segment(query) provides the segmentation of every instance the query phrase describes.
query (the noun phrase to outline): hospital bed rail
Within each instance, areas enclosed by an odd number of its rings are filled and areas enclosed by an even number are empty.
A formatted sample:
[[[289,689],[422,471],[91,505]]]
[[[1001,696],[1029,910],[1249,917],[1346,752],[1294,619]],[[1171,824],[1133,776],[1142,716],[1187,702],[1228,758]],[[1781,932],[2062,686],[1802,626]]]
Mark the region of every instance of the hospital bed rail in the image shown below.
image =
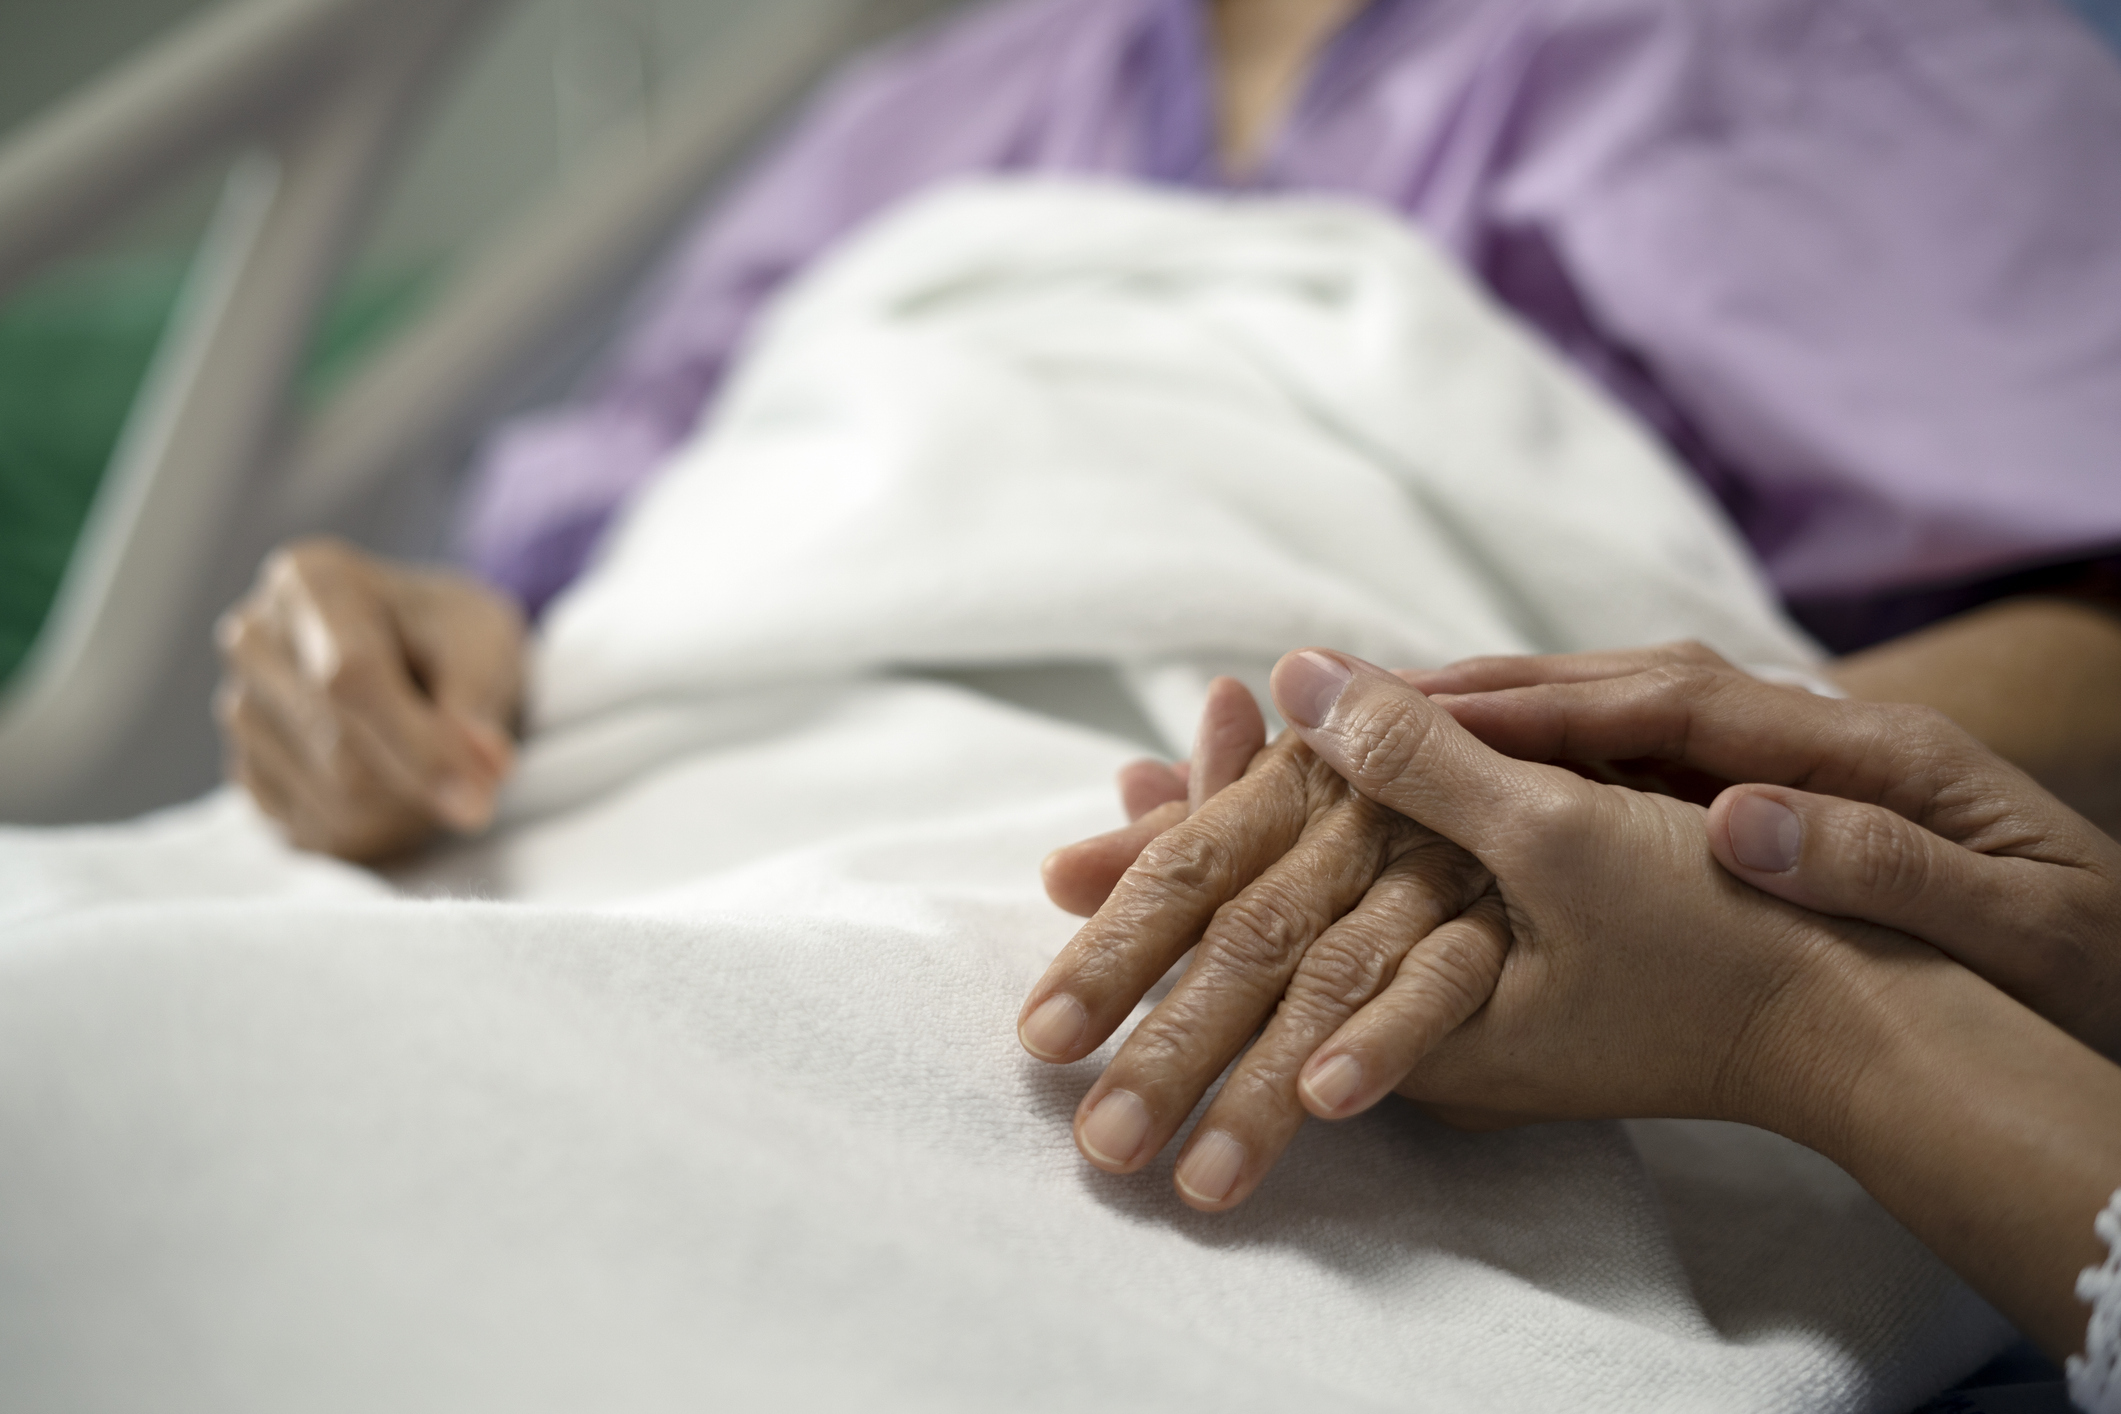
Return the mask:
[[[403,469],[461,444],[520,390],[550,347],[620,296],[658,245],[774,117],[829,66],[867,41],[948,7],[948,0],[767,0],[747,5],[733,41],[709,47],[657,114],[650,145],[620,140],[584,161],[518,223],[466,261],[420,317],[314,410],[291,397],[303,349],[418,115],[470,38],[508,0],[228,0],[51,111],[0,150],[0,296],[207,163],[235,158],[215,212],[36,642],[0,698],[0,820],[89,818],[152,803],[127,796],[126,778],[174,740],[166,716],[202,722],[207,704],[171,690],[195,679],[214,615],[265,547],[290,535],[334,528]]]

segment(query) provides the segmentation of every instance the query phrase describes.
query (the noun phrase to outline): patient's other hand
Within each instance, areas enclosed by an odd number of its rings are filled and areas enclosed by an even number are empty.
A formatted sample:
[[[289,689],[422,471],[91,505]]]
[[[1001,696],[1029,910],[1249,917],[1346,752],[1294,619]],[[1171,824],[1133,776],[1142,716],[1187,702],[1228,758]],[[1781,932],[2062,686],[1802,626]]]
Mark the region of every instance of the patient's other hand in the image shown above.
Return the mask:
[[[225,740],[227,770],[299,846],[368,862],[405,852],[443,827],[471,833],[490,823],[498,787],[514,762],[509,729],[520,703],[524,625],[512,602],[460,576],[390,564],[333,539],[311,539],[284,546],[265,561],[255,586],[216,626],[225,675],[215,703]]]

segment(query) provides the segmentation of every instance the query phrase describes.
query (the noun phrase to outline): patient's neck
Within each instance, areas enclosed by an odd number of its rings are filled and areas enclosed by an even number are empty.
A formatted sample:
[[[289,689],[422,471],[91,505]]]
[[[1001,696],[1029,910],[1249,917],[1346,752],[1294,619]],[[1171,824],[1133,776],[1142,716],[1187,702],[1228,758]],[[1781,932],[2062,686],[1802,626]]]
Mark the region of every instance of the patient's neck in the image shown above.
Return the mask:
[[[1209,0],[1215,60],[1219,157],[1226,173],[1240,178],[1254,170],[1301,88],[1320,49],[1366,0]]]

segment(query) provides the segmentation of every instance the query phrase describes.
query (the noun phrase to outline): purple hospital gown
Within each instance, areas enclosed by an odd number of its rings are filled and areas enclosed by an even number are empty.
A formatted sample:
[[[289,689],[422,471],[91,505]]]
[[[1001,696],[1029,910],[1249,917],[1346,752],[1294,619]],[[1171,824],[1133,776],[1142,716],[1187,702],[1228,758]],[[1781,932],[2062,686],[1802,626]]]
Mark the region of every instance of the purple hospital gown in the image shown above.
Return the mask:
[[[537,609],[576,575],[612,515],[708,410],[748,323],[781,283],[870,214],[940,179],[981,172],[1081,173],[1260,195],[1311,191],[1366,199],[1399,213],[1449,249],[1576,363],[1655,427],[1723,502],[1782,593],[1798,605],[1861,604],[2121,548],[2121,64],[2072,14],[2042,0],[1374,0],[1331,43],[1255,174],[1234,183],[1218,169],[1204,0],[1002,0],[852,64],[702,219],[649,287],[606,369],[578,402],[505,424],[482,450],[464,516],[460,548],[472,567]]]

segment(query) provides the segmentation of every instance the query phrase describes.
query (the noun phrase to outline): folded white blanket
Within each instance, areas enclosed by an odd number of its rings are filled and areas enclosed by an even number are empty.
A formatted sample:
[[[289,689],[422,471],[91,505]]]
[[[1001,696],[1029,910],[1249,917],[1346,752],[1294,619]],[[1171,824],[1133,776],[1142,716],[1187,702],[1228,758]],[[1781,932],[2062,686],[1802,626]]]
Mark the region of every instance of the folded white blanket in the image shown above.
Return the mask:
[[[593,576],[555,612],[538,673],[540,722],[505,828],[395,881],[293,856],[232,796],[126,827],[0,833],[0,1389],[23,1408],[201,1410],[865,1408],[1899,1410],[1982,1359],[2003,1326],[1832,1166],[1762,1133],[1716,1124],[1556,1125],[1485,1137],[1453,1134],[1399,1106],[1305,1133],[1251,1204],[1211,1219],[1175,1202],[1166,1161],[1127,1179],[1090,1171],[1069,1147],[1067,1118],[1098,1063],[1045,1068],[1015,1048],[1015,1006],[1073,925],[1039,896],[1034,865],[1046,848],[1115,821],[1108,780],[1126,744],[951,687],[877,676],[884,668],[1066,658],[1116,664],[1181,740],[1201,676],[1317,640],[1392,662],[1695,634],[1747,661],[1800,669],[1808,660],[1711,512],[1645,441],[1390,221],[1331,205],[1235,206],[1092,189],[1002,188],[946,194],[892,219],[807,282],[767,328],[723,415],[639,507]]]
[[[1552,651],[1698,637],[1745,664],[1800,668],[1818,652],[1786,622],[1722,516],[1665,452],[1434,251],[1387,215],[1325,202],[1228,203],[1105,187],[1030,183],[968,186],[906,207],[813,274],[775,312],[710,424],[638,503],[599,567],[554,609],[536,708],[556,726],[650,698],[821,678],[892,664],[1088,659],[1124,665],[1175,743],[1189,742],[1197,696],[1152,686],[1221,669],[1256,678],[1291,646],[1325,643],[1395,666],[1433,665],[1480,653]]]

